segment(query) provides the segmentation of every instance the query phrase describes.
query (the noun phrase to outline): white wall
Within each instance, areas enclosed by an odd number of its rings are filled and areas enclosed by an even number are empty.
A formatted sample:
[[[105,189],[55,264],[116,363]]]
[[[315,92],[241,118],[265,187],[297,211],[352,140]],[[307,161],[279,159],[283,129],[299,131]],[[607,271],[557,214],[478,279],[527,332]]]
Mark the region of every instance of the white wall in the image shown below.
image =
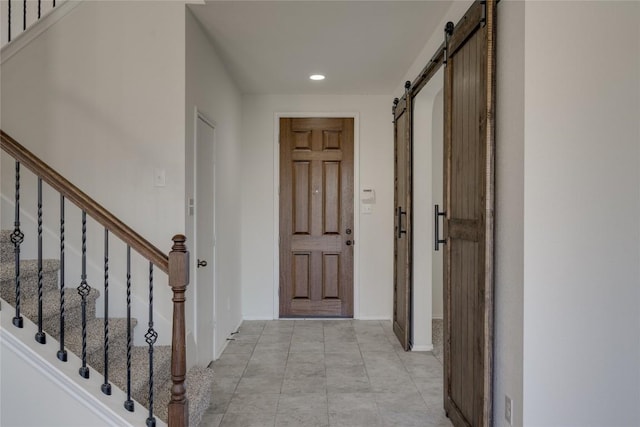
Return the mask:
[[[524,244],[524,425],[640,425],[640,339],[640,273],[639,269],[640,201],[638,190],[640,176],[638,119],[640,115],[640,2],[533,2],[525,4],[525,58]]]
[[[184,4],[180,2],[126,2],[92,1],[80,5],[19,52],[1,64],[1,127],[7,132],[162,250],[168,252],[173,234],[184,232],[184,146],[185,124],[184,108],[185,54]],[[155,307],[170,319],[171,297],[164,273],[156,273]],[[80,229],[78,215],[70,210],[67,225],[69,244],[76,249]],[[3,163],[2,194],[12,196],[12,166]],[[45,219],[48,228],[57,232],[57,197],[45,206],[52,211]],[[166,187],[153,187],[154,168],[166,170]],[[35,203],[33,192],[23,188],[24,209],[33,212]],[[112,258],[112,284],[122,280],[123,258],[119,268]],[[135,281],[134,291],[141,300],[146,300],[146,283]],[[171,336],[166,323],[157,318],[161,342]],[[91,248],[101,248],[102,235],[99,230],[97,236],[88,238]],[[100,286],[100,276],[90,275],[90,285]],[[77,281],[80,273],[69,271],[69,280]],[[112,307],[125,298],[115,298],[115,291]],[[146,267],[141,262],[140,268],[143,278]]]
[[[494,258],[495,262],[494,303],[494,426],[509,426],[504,416],[505,395],[512,399],[512,426],[523,426],[522,415],[523,389],[523,308],[524,192],[524,16],[527,3],[517,0],[500,2],[498,9],[496,125],[495,247]]]
[[[443,84],[443,73],[442,68],[414,98],[413,111],[413,281],[413,350],[432,350],[432,330],[431,319],[435,317],[442,318],[443,301],[442,296],[442,253],[434,251],[434,227],[433,216],[435,203],[442,205],[442,182],[443,102],[442,92]]]
[[[443,89],[442,87],[435,97],[432,118],[432,151],[431,155],[432,161],[431,176],[432,190],[431,211],[428,213],[432,213],[436,203],[444,207],[443,192],[443,162],[444,156],[443,152],[444,140],[444,100]],[[444,302],[443,295],[443,250],[437,251],[431,249],[432,261],[432,306],[433,310],[432,314],[432,318],[442,319]],[[433,223],[431,226],[433,231]]]
[[[25,318],[23,328],[15,328],[11,321],[13,316],[5,300],[0,300],[5,309],[0,312],[0,399],[0,424],[8,427],[29,426],[73,426],[84,427],[105,426],[144,425],[146,417],[145,411],[130,412],[125,410],[122,404],[126,399],[126,392],[114,387],[111,395],[107,396],[101,392],[100,387],[103,382],[103,377],[99,375],[92,375],[87,379],[80,377],[77,371],[83,363],[80,358],[69,352],[67,362],[60,362],[55,355],[60,344],[49,335],[45,344],[36,343],[33,337],[37,330],[37,325]],[[167,426],[162,420],[157,420],[158,427]]]
[[[243,100],[242,201],[242,306],[244,318],[274,318],[274,280],[275,239],[277,231],[274,227],[274,204],[277,199],[274,190],[274,156],[279,155],[274,148],[274,126],[276,113],[357,113],[359,117],[359,178],[360,188],[373,188],[376,192],[376,203],[371,214],[360,215],[359,229],[355,230],[355,239],[360,258],[354,261],[360,266],[358,283],[359,295],[355,303],[357,317],[362,318],[381,318],[388,319],[392,318],[393,282],[393,132],[391,110],[392,98],[388,96],[312,96],[244,95]]]
[[[0,421],[2,425],[14,427],[23,426],[76,426],[81,427],[110,425],[107,421],[99,418],[92,410],[76,399],[61,390],[60,386],[31,365],[24,355],[15,351],[2,341],[1,348],[2,362],[0,373],[2,380],[0,388],[1,404]]]
[[[241,321],[241,264],[240,237],[241,233],[240,200],[242,188],[240,141],[242,110],[242,97],[234,82],[226,71],[213,46],[190,11],[186,15],[186,134],[186,198],[193,197],[193,171],[189,166],[189,159],[193,158],[194,121],[195,107],[216,124],[216,214],[217,246],[215,311],[216,315],[216,328],[215,357],[219,356],[223,349],[229,334],[237,329]],[[193,326],[194,317],[193,305],[189,304],[189,324]],[[187,215],[187,230],[193,230],[193,217]],[[193,285],[187,295],[188,301],[193,301]],[[196,278],[193,268],[191,277]]]

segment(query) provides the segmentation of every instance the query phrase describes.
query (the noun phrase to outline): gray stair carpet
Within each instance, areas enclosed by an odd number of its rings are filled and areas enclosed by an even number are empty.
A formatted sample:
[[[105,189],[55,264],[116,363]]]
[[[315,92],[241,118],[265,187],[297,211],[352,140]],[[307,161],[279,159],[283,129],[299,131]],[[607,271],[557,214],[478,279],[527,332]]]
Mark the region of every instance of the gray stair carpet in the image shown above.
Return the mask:
[[[43,329],[50,338],[58,339],[60,327],[60,293],[58,276],[59,260],[44,259],[43,264]],[[127,376],[127,320],[122,318],[109,318],[109,382],[126,392]],[[103,376],[104,362],[104,318],[96,318],[96,301],[100,294],[93,286],[87,298],[86,316],[87,344],[86,348],[87,360],[92,375]],[[213,369],[195,367],[188,371],[186,382],[189,405],[189,422],[191,426],[198,426],[203,415],[209,406],[213,376]],[[168,406],[171,395],[171,346],[154,346],[154,381],[153,388],[155,416],[166,422]],[[82,351],[82,337],[81,320],[82,300],[77,291],[75,285],[65,288],[65,346],[67,350],[81,357]],[[135,409],[147,411],[149,402],[149,346],[133,346],[131,354],[131,397],[146,407]],[[21,315],[38,324],[38,260],[21,260],[20,266],[21,288]],[[3,230],[0,233],[0,296],[15,308],[15,271],[14,250],[10,238],[11,231]],[[137,320],[132,318],[132,329],[136,326]]]

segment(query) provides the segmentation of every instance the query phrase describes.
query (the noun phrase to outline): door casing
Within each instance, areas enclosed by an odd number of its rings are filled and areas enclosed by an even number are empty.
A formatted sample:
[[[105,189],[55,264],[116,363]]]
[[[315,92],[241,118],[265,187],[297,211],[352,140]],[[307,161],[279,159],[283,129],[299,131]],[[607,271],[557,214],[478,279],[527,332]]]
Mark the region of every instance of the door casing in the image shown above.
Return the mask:
[[[279,284],[280,264],[279,260],[280,212],[280,202],[279,195],[280,181],[279,172],[280,168],[279,153],[280,118],[288,117],[295,118],[331,117],[340,118],[354,118],[354,162],[353,166],[354,180],[354,204],[353,208],[354,216],[354,235],[355,244],[353,248],[354,253],[353,262],[353,287],[354,309],[353,318],[359,318],[360,311],[359,304],[359,256],[360,252],[359,237],[360,224],[359,203],[359,191],[360,187],[359,176],[359,114],[351,112],[292,112],[275,112],[274,117],[274,134],[273,138],[274,166],[274,180],[273,184],[274,204],[274,220],[273,263],[274,267],[273,286],[273,319],[280,319],[279,300]]]
[[[188,209],[193,209],[193,218],[192,222],[193,226],[192,240],[190,246],[193,253],[191,261],[191,276],[194,282],[194,331],[197,349],[198,359],[198,363],[202,364],[201,355],[208,353],[199,348],[198,323],[202,320],[201,315],[201,311],[210,313],[209,317],[214,326],[211,332],[213,334],[212,341],[212,347],[210,351],[213,360],[220,356],[215,354],[217,346],[216,326],[217,322],[215,302],[217,298],[216,275],[217,277],[216,264],[215,231],[216,227],[215,220],[215,201],[216,187],[215,166],[212,164],[214,185],[213,192],[213,230],[214,234],[213,238],[214,244],[212,260],[207,260],[209,265],[205,268],[211,269],[211,274],[213,286],[212,294],[212,298],[209,302],[209,310],[205,310],[206,301],[201,301],[197,298],[199,285],[197,282],[198,277],[196,264],[198,256],[197,250],[198,242],[197,206],[189,206]],[[193,157],[192,161],[193,181],[193,196],[197,204],[198,158],[198,125],[199,121],[212,128],[214,137],[212,142],[213,160],[215,163],[215,156],[216,148],[215,135],[216,125],[214,121],[210,119],[195,107],[194,115],[193,144]]]

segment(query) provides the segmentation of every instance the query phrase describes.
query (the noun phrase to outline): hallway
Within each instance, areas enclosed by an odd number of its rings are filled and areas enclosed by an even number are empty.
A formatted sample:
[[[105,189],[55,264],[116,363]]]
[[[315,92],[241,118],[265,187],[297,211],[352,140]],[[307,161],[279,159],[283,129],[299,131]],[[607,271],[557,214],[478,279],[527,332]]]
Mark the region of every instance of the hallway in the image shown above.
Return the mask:
[[[277,320],[273,321],[245,321],[214,366],[215,376],[210,407],[200,425],[208,427],[273,426],[307,427],[326,426],[365,427],[386,426],[412,427],[451,426],[442,409],[442,364],[430,353],[415,353],[403,351],[392,331],[390,321],[338,320]]]

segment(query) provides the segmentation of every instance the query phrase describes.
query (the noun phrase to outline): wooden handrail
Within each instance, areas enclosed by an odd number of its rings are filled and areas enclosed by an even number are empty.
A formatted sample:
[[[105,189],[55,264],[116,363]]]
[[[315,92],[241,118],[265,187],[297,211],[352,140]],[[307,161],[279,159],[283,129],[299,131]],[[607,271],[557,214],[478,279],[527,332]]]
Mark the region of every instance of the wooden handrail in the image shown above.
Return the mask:
[[[85,212],[96,221],[105,227],[133,249],[150,261],[165,273],[169,274],[169,265],[168,256],[120,220],[114,215],[65,178],[6,133],[0,129],[0,140],[2,149],[34,173],[63,196]]]

